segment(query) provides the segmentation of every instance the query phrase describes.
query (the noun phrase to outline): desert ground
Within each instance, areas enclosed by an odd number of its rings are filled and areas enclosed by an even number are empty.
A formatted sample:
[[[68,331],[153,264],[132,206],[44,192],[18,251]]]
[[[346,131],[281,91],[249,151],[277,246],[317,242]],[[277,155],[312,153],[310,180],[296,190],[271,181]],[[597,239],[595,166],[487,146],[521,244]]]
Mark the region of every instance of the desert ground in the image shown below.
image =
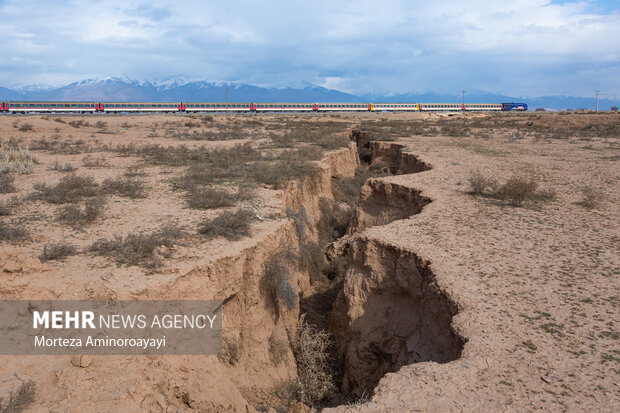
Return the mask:
[[[0,116],[0,299],[5,300],[63,299],[70,300],[218,299],[224,301],[222,354],[209,356],[0,356],[0,411],[206,411],[334,412],[451,411],[620,411],[620,209],[620,113],[532,112],[481,114],[380,113],[85,116],[58,115]]]

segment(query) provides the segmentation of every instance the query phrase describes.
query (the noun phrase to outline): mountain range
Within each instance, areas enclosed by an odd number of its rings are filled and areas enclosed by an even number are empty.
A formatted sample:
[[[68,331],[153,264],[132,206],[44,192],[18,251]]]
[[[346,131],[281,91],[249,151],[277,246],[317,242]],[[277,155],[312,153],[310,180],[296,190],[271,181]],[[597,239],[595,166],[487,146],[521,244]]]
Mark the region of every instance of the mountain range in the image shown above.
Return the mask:
[[[55,101],[142,101],[153,102],[176,101],[193,102],[226,102],[226,88],[228,88],[228,102],[363,102],[386,103],[396,102],[457,103],[462,101],[461,93],[447,94],[428,92],[384,95],[370,94],[355,95],[314,85],[310,85],[302,88],[268,88],[239,83],[224,84],[198,80],[189,80],[179,77],[158,81],[139,80],[126,77],[108,77],[96,79],[89,79],[54,88],[35,86],[12,89],[0,87],[0,100]],[[553,110],[578,109],[582,108],[595,109],[595,97],[559,96],[546,96],[530,98],[516,97],[480,91],[473,91],[466,94],[466,102],[477,103],[526,102],[530,109],[543,108]],[[613,106],[620,106],[619,100],[599,99],[599,110],[608,110]]]

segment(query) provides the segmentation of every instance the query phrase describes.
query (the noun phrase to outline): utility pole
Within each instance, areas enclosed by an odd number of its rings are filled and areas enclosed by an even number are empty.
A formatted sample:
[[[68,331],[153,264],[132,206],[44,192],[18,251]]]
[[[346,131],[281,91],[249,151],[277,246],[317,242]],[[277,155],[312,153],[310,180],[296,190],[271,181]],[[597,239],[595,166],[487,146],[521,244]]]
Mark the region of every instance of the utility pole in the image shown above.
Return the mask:
[[[596,112],[598,112],[599,102],[599,96],[600,92],[599,90],[595,90],[596,98]]]
[[[228,110],[228,87],[225,87],[226,97],[226,102],[225,111],[227,114]]]
[[[462,110],[465,110],[465,95],[466,91],[464,90],[462,90]]]

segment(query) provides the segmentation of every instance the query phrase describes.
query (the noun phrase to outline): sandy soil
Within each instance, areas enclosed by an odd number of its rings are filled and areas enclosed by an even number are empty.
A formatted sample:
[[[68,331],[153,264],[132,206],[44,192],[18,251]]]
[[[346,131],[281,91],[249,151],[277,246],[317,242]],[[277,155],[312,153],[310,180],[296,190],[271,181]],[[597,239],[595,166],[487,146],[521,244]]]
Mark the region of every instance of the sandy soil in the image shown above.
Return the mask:
[[[393,114],[371,113],[327,116],[303,115],[216,116],[212,122],[186,127],[185,122],[199,122],[184,116],[61,117],[67,122],[84,118],[91,126],[76,126],[55,121],[55,117],[0,117],[0,138],[34,146],[39,138],[60,135],[60,139],[92,145],[142,144],[228,146],[244,141],[261,142],[275,127],[286,128],[286,121],[332,122],[335,129],[362,128],[395,137],[405,151],[432,167],[428,171],[389,176],[367,187],[365,198],[394,211],[381,215],[370,208],[358,213],[360,227],[349,237],[408,252],[427,262],[439,291],[458,308],[449,328],[465,343],[459,358],[445,363],[430,361],[406,365],[382,378],[370,399],[363,395],[337,411],[583,411],[616,411],[620,409],[619,284],[620,259],[619,196],[620,117],[616,114],[537,114],[446,116],[434,114]],[[103,149],[73,154],[34,150],[39,162],[32,174],[16,176],[17,194],[0,194],[0,202],[30,193],[35,182],[56,183],[64,173],[50,170],[57,161],[78,166],[76,173],[92,175],[98,182],[123,173],[129,166],[142,165],[149,194],[144,200],[110,196],[104,218],[78,231],[54,221],[56,206],[40,201],[23,203],[7,221],[22,222],[33,236],[29,241],[0,242],[0,296],[4,299],[64,298],[69,299],[188,297],[200,287],[200,298],[227,298],[238,285],[254,285],[253,267],[291,237],[292,224],[284,212],[293,202],[311,209],[317,194],[331,196],[328,179],[356,166],[344,152],[326,163],[323,184],[318,190],[290,186],[281,191],[261,186],[255,205],[259,214],[269,219],[252,226],[252,237],[232,243],[220,238],[208,242],[195,236],[182,241],[156,271],[136,266],[119,266],[111,259],[82,252],[63,261],[39,262],[44,244],[68,239],[81,249],[101,237],[157,228],[162,222],[174,221],[192,228],[218,211],[190,209],[170,183],[181,169],[147,163],[141,158]],[[295,375],[292,353],[286,352],[284,365],[270,361],[259,345],[295,323],[296,314],[281,322],[264,320],[265,314],[256,313],[252,328],[238,321],[234,334],[256,334],[256,349],[246,349],[236,367],[215,357],[96,357],[80,368],[67,357],[3,357],[0,361],[0,398],[19,380],[33,378],[39,390],[31,411],[122,410],[219,411],[252,410],[269,399],[269,387]],[[475,169],[502,182],[514,175],[534,176],[540,188],[554,191],[554,199],[515,207],[503,200],[469,194],[468,178]],[[170,138],[171,132],[235,130],[241,139],[216,141]],[[232,304],[231,322],[243,319],[253,306],[249,292],[243,304]],[[592,209],[580,205],[584,188],[593,188],[600,205]],[[86,168],[81,162],[85,155],[105,157],[106,167]],[[429,198],[408,213],[407,206],[421,197]],[[222,280],[221,273],[231,277],[234,267],[242,278]],[[32,123],[33,131],[18,131],[21,124]],[[247,125],[247,120],[260,120],[261,126]],[[125,373],[121,381],[116,378],[121,367]],[[309,288],[300,278],[299,289]],[[94,126],[100,118],[107,126]]]

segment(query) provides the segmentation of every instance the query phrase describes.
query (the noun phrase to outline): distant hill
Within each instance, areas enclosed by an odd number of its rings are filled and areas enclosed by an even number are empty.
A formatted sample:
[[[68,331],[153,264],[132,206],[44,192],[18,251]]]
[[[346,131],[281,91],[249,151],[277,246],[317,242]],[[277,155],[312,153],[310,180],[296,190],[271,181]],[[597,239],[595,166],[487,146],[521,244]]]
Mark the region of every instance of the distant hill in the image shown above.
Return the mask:
[[[55,88],[30,87],[16,90],[0,87],[0,100],[63,101],[145,101],[162,102],[166,101],[205,102],[224,102],[226,98],[226,87],[228,87],[228,102],[376,102],[398,102],[459,103],[463,99],[460,94],[441,94],[432,92],[389,95],[355,95],[314,85],[302,88],[267,88],[239,83],[221,84],[199,80],[185,80],[181,78],[173,78],[159,82],[133,79],[126,77],[108,77],[97,79],[90,79]],[[596,99],[570,96],[548,96],[532,98],[514,97],[480,91],[466,93],[466,102],[477,103],[526,102],[530,109],[541,108],[554,110],[577,109],[581,108],[594,109]],[[598,107],[602,110],[609,110],[611,106],[620,106],[619,100],[600,99]]]

